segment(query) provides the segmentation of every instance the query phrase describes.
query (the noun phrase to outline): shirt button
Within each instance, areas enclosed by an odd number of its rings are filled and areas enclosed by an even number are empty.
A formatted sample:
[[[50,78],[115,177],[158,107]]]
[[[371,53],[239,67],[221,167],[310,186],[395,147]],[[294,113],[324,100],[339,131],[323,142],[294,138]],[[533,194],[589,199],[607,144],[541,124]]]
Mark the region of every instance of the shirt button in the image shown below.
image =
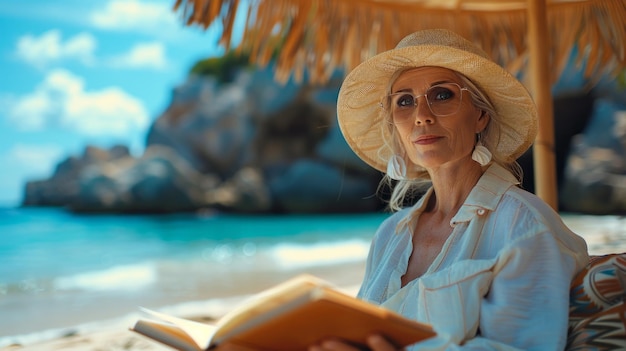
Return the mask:
[[[477,214],[481,216],[485,214],[485,210],[481,208],[482,209],[478,209],[477,212]]]

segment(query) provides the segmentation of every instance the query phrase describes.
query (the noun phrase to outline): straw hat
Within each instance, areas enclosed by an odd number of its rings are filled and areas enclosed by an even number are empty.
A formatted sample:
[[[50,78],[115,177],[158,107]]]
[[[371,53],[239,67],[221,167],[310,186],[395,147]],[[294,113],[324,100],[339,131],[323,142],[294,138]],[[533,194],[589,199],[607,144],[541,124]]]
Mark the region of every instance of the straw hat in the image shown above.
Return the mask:
[[[387,170],[387,163],[392,154],[392,150],[386,146],[384,140],[390,140],[390,127],[381,126],[384,122],[384,112],[379,104],[382,98],[390,93],[387,89],[392,75],[399,69],[427,66],[443,67],[459,72],[471,80],[489,99],[496,111],[497,116],[490,116],[500,124],[499,141],[486,142],[490,145],[497,145],[495,150],[489,150],[507,162],[513,162],[525,152],[533,143],[537,130],[537,113],[535,105],[526,88],[513,76],[489,58],[487,54],[467,40],[446,29],[418,31],[403,38],[394,49],[379,54],[363,62],[347,75],[339,91],[337,111],[339,125],[345,139],[356,154],[369,165],[383,172]],[[424,169],[407,169],[407,176],[414,176]]]

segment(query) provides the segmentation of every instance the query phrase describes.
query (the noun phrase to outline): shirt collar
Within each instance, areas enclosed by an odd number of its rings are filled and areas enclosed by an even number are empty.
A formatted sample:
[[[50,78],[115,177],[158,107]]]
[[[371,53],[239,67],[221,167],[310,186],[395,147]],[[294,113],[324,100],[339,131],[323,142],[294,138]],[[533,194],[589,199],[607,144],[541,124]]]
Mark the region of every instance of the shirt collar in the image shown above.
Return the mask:
[[[487,211],[493,211],[496,207],[505,192],[512,186],[519,184],[519,182],[511,172],[498,164],[493,163],[485,172],[474,187],[457,213],[451,220],[451,225],[453,226],[461,222],[467,222],[477,215],[481,216],[486,214]]]
[[[474,187],[457,213],[451,220],[450,225],[454,226],[462,222],[467,222],[477,215],[481,216],[495,209],[502,196],[511,186],[519,184],[519,182],[511,172],[498,164],[494,163],[487,168],[487,169]],[[404,227],[413,228],[412,224],[416,217],[424,211],[430,197],[434,193],[432,186],[408,211],[404,218],[398,223],[398,227]]]

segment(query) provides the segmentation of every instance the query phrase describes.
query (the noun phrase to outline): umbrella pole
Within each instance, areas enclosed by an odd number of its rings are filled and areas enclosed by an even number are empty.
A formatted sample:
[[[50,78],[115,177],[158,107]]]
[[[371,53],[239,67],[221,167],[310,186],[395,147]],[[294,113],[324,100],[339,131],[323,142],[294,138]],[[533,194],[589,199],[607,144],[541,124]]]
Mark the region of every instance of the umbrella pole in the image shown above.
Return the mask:
[[[533,158],[535,182],[535,193],[554,209],[558,209],[556,174],[556,164],[554,140],[553,102],[551,91],[551,75],[549,71],[549,49],[547,23],[546,0],[528,0],[527,14],[528,20],[528,38],[529,56],[530,90],[538,109],[538,133],[533,148]]]

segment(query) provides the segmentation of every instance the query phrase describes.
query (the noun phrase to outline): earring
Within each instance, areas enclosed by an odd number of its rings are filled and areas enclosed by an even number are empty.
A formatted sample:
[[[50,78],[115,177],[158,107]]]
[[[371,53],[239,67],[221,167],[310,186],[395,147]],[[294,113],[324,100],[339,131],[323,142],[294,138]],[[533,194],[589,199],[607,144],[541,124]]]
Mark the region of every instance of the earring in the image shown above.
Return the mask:
[[[477,162],[482,166],[486,165],[490,162],[492,158],[492,154],[491,153],[486,147],[482,145],[482,143],[479,138],[476,144],[474,150],[472,154],[472,159]]]
[[[406,165],[404,159],[398,155],[394,155],[388,160],[387,169],[387,174],[391,179],[398,180],[406,180]]]

